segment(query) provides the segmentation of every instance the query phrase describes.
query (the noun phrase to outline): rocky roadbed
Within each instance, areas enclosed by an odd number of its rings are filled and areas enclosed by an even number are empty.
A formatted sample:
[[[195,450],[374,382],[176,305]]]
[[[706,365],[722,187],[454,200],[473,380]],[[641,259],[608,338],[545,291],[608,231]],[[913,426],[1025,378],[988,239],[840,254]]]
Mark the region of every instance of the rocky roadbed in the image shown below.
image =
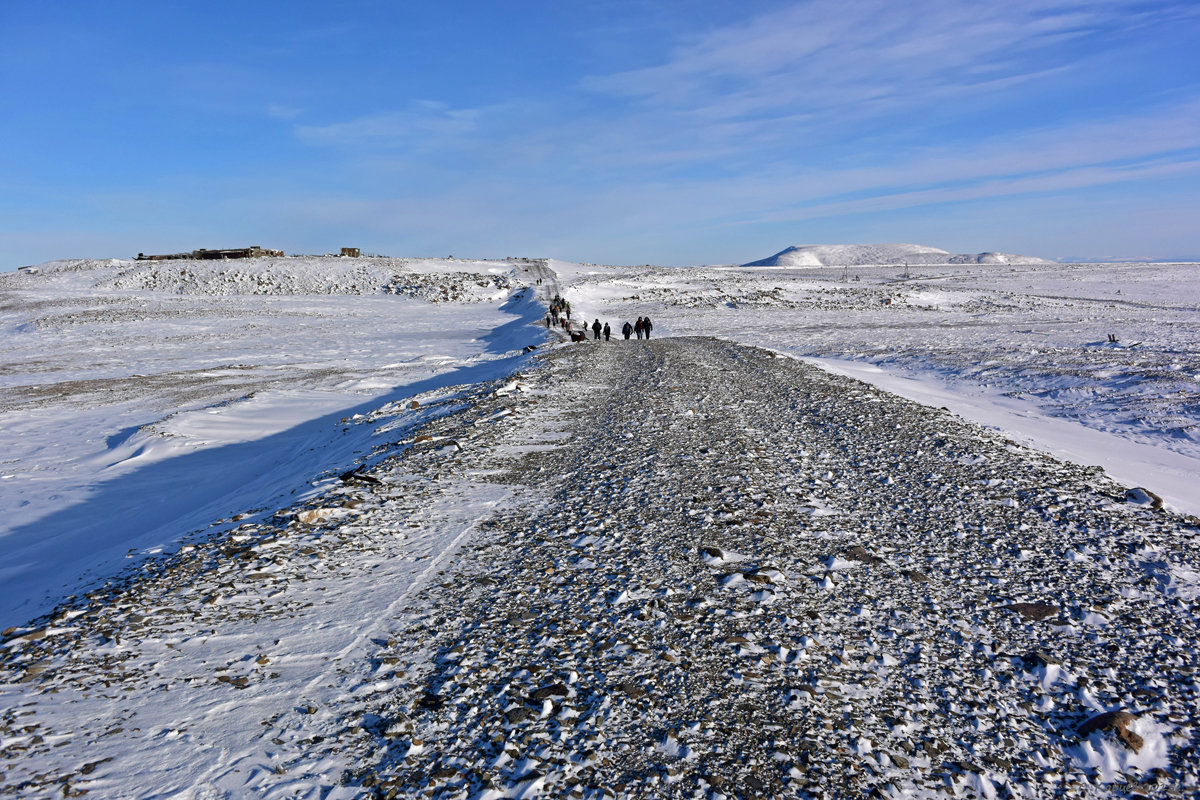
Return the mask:
[[[366,478],[349,477],[306,507],[251,524],[61,611],[48,627],[11,633],[4,655],[0,793],[138,794],[122,782],[123,758],[158,758],[185,734],[141,737],[136,750],[103,744],[133,737],[115,714],[89,725],[70,718],[70,699],[101,695],[114,705],[142,691],[204,692],[265,717],[237,754],[223,752],[176,790],[204,788],[197,796],[490,797],[1194,796],[1200,789],[1197,720],[1197,604],[1200,550],[1196,521],[1165,513],[1089,468],[1055,461],[936,409],[925,408],[765,351],[707,338],[560,346],[514,383],[466,392],[402,431],[399,453],[381,453]],[[354,640],[290,694],[287,635],[249,659],[246,632],[273,619],[320,627],[320,591],[387,591],[389,577],[412,587],[351,625]],[[467,526],[437,520],[451,496],[488,495],[497,511]],[[419,532],[440,525],[462,531],[451,538],[420,539]],[[205,742],[191,741],[174,758],[205,758]],[[226,664],[210,649],[223,635],[232,639]],[[403,414],[384,408],[374,424]]]

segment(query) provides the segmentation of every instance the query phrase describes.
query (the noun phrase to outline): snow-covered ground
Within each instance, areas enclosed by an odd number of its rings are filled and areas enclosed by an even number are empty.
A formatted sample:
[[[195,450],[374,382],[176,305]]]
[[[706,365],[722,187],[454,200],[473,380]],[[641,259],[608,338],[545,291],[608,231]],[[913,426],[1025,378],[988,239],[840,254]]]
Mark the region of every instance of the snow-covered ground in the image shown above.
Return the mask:
[[[562,447],[587,393],[606,390],[577,372],[557,399],[554,375],[525,348],[559,340],[542,325],[546,299],[558,290],[572,303],[573,321],[654,319],[654,336],[714,336],[801,358],[1003,431],[988,447],[1000,454],[1005,436],[1081,464],[1100,464],[1125,487],[1144,486],[1184,513],[1200,514],[1200,402],[1200,266],[1003,264],[818,267],[608,267],[539,260],[462,261],[406,259],[279,258],[228,262],[59,262],[0,277],[4,365],[0,387],[0,629],[6,629],[0,689],[0,784],[37,797],[91,787],[99,794],[149,797],[358,796],[366,789],[339,785],[358,757],[321,742],[353,715],[371,736],[387,721],[421,764],[410,725],[378,718],[379,705],[429,667],[432,630],[423,621],[450,613],[428,607],[430,590],[458,597],[461,564],[480,564],[496,514],[528,515],[551,499],[497,474],[497,463]],[[1096,551],[1061,552],[1064,573],[1094,568],[1119,591],[1127,572],[1163,589],[1155,614],[1196,601],[1197,565],[1146,531],[1126,562],[1095,536],[1098,524],[1132,537],[1125,514],[1101,491],[1082,531]],[[1151,746],[1138,761],[1101,738],[1083,741],[1075,758],[1109,783],[1125,768],[1161,766],[1192,734],[1167,735],[1148,717],[1134,724]],[[1037,634],[1059,643],[1091,629],[1115,630],[1112,613],[1061,606],[1081,618]],[[827,455],[800,452],[780,464],[851,503],[847,487],[808,464]],[[986,796],[1003,777],[993,770],[961,777]],[[1054,514],[1074,514],[1076,488],[1055,489]],[[1002,482],[982,488],[1000,513],[1012,514]],[[1048,664],[1032,669],[1049,690],[1067,670]],[[506,376],[540,362],[536,390]],[[1160,645],[1177,654],[1197,651],[1185,632]],[[801,507],[817,521],[838,512],[816,498]],[[657,745],[679,757],[688,748],[668,736]],[[704,403],[703,375],[682,388]],[[853,403],[879,403],[878,396],[849,389]],[[1022,570],[1056,563],[1050,549]],[[832,586],[850,565],[827,564]],[[388,770],[407,769],[389,745]],[[697,498],[661,498],[664,511]],[[712,416],[697,404],[671,414]],[[1047,600],[1031,589],[1012,592],[1018,599]],[[1130,588],[1129,603],[1159,595]],[[858,753],[889,767],[856,738]],[[1128,635],[1142,639],[1149,629],[1129,622]],[[537,792],[534,777],[508,792]],[[1079,688],[1085,707],[1105,705]],[[524,553],[520,528],[506,535]],[[832,616],[826,636],[843,636]]]
[[[953,254],[941,249],[927,246],[899,243],[869,245],[805,245],[791,246],[765,259],[749,262],[746,266],[805,267],[849,266],[980,264],[1048,264],[1053,263],[1040,258],[1000,252],[986,252],[975,254]]]
[[[0,276],[4,368],[0,375],[0,549],[0,627],[22,622],[77,588],[79,575],[102,578],[121,566],[127,554],[168,549],[184,533],[277,504],[313,473],[350,463],[364,444],[339,438],[337,420],[438,386],[471,382],[511,369],[513,351],[549,336],[527,328],[542,312],[509,296],[549,262],[580,318],[619,322],[649,314],[657,335],[712,335],[804,357],[920,401],[945,407],[1075,462],[1101,465],[1121,481],[1150,488],[1178,510],[1200,515],[1200,265],[991,265],[695,268],[611,267],[528,260],[347,259],[326,257],[212,261],[69,261]],[[859,261],[880,248],[834,248],[826,256]]]
[[[123,567],[127,555],[172,549],[184,534],[303,497],[305,484],[318,474],[352,463],[371,444],[344,435],[338,421],[438,387],[481,380],[513,370],[514,351],[546,337],[527,325],[542,316],[531,295],[515,295],[529,263],[320,258],[291,258],[238,261],[58,262],[0,277],[3,370],[0,374],[0,553],[0,630],[42,613],[80,586],[79,578],[102,579]]]
[[[1200,264],[1065,265],[1048,263],[992,265],[788,267],[723,267],[675,269],[589,267],[554,263],[570,287],[568,294],[585,316],[632,318],[650,314],[657,335],[712,335],[804,357],[914,399],[944,407],[1078,463],[1101,465],[1122,482],[1149,487],[1179,511],[1200,513]]]

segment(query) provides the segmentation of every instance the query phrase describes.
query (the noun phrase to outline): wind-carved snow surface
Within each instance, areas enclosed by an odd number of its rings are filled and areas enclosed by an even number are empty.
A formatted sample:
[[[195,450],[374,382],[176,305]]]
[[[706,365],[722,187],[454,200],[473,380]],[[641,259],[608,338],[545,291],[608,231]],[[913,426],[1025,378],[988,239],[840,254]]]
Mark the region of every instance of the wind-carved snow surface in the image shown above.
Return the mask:
[[[1194,482],[1197,334],[1196,265],[883,268],[623,268],[541,261],[266,259],[254,262],[67,262],[0,279],[7,368],[1,378],[6,619],[0,655],[0,795],[109,797],[942,796],[1186,796],[1197,792],[1200,542],[1186,487],[1152,500],[1174,468]],[[544,326],[545,301],[560,292],[572,303],[574,321],[654,319],[653,340],[524,347],[561,339]],[[1059,461],[1020,442],[1071,444],[1083,430],[1108,439],[1107,457],[1144,464],[1146,481],[1110,481],[1091,459]],[[922,396],[916,405],[838,371]]]
[[[339,420],[354,418],[393,400],[510,371],[522,347],[546,337],[527,325],[542,309],[518,289],[532,261],[473,262],[387,259],[268,258],[234,261],[58,262],[0,277],[5,371],[0,375],[0,507],[6,511],[0,523],[0,629],[35,616],[81,586],[80,576],[98,581],[121,567],[127,555],[172,550],[182,535],[240,514],[270,512],[278,502],[291,502],[311,475],[354,461],[370,443],[344,434]]]

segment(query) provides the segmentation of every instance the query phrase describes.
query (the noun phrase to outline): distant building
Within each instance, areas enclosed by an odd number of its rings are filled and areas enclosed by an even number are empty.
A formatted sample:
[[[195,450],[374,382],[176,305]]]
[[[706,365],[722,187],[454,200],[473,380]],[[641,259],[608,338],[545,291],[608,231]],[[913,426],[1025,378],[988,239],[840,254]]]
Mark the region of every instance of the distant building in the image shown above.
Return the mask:
[[[257,246],[252,246],[246,248],[224,249],[213,250],[205,249],[194,250],[188,253],[181,253],[162,255],[146,255],[140,252],[135,260],[168,260],[185,259],[208,260],[239,259],[269,256],[282,257],[285,253],[281,250],[268,249]]]
[[[352,247],[343,247],[340,251],[340,256],[347,257],[357,258],[361,256],[361,252],[360,248]]]
[[[201,249],[193,252],[192,257],[198,259],[231,259],[250,258],[266,256],[283,256],[283,251],[267,249],[256,246],[246,248],[215,250]]]

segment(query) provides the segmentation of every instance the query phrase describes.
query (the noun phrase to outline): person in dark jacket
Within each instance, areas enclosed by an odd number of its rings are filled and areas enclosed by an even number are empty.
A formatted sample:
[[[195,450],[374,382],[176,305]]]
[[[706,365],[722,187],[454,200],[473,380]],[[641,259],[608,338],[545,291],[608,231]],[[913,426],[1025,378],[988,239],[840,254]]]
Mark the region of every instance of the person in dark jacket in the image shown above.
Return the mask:
[[[622,328],[622,332],[625,340],[629,339],[633,333],[633,326],[630,322],[626,321]]]
[[[611,336],[611,332],[610,325],[606,322],[603,327],[603,336],[605,341],[609,341]]]
[[[636,321],[634,327],[635,334],[638,340],[642,339],[643,335],[643,322],[642,317],[639,316]]]
[[[647,315],[642,321],[643,330],[646,339],[650,339],[650,333],[653,327],[650,319]]]
[[[594,337],[595,340],[599,340],[601,336],[602,325],[598,319],[596,319],[591,327],[593,331]]]

